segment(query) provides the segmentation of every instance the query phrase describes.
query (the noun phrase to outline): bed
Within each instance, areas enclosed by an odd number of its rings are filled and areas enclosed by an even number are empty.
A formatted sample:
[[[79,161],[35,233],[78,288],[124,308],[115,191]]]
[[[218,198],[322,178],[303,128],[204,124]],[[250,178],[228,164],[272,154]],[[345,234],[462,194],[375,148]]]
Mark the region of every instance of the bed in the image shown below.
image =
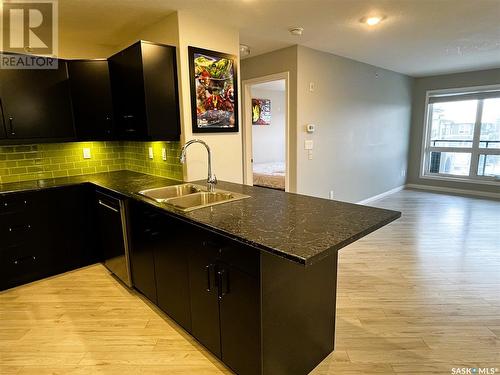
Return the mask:
[[[253,185],[283,190],[285,190],[285,172],[286,168],[284,162],[272,162],[268,163],[253,163]]]

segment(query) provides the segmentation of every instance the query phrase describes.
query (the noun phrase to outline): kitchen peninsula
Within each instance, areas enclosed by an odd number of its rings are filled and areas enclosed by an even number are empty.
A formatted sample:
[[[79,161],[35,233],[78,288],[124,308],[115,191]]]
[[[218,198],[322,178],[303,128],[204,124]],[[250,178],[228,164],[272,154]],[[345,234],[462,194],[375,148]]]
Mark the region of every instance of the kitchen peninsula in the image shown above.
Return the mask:
[[[86,235],[91,239],[99,230],[93,207],[97,193],[112,196],[125,202],[129,240],[131,279],[133,286],[166,313],[238,374],[306,374],[334,349],[337,266],[338,250],[398,218],[398,212],[220,181],[216,188],[250,196],[249,198],[188,212],[183,212],[137,194],[141,190],[179,184],[178,181],[127,171],[118,171],[90,175],[13,183],[0,185],[0,214],[3,219],[16,210],[16,219],[24,215],[28,222],[33,215],[29,210],[37,208],[37,217],[44,217],[43,207],[50,207],[46,215],[61,216],[49,200],[62,200],[69,188],[88,203],[77,208],[85,211],[84,215],[74,211],[69,214],[85,218]],[[77,244],[74,249],[83,248],[82,261],[50,270],[45,269],[51,262],[43,262],[44,252],[53,251],[54,245],[39,247],[33,259],[41,259],[41,264],[31,260],[25,265],[32,275],[31,279],[23,279],[12,273],[12,266],[31,258],[16,259],[13,253],[6,252],[2,264],[1,289],[101,260],[98,235],[86,245]],[[30,224],[15,227],[24,236],[30,236],[25,228],[37,227]],[[2,220],[0,229],[8,231],[7,220]],[[8,242],[10,237],[2,235],[0,242]]]

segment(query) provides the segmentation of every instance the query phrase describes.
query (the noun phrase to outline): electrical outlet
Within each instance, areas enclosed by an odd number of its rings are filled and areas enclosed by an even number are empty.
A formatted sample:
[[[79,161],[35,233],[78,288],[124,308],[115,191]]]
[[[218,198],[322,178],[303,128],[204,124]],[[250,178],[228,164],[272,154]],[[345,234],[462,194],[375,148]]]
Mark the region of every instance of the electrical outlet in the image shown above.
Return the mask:
[[[167,160],[167,157],[166,148],[162,148],[162,160],[165,161]]]
[[[312,150],[308,150],[308,160],[313,160],[313,152]]]
[[[148,150],[149,159],[153,159],[154,155],[153,154],[153,148],[151,147],[149,147]]]
[[[314,92],[315,88],[315,84],[314,82],[310,82],[309,85],[309,90],[310,92]]]
[[[86,159],[90,159],[91,157],[91,149],[89,148],[83,148],[83,158]]]

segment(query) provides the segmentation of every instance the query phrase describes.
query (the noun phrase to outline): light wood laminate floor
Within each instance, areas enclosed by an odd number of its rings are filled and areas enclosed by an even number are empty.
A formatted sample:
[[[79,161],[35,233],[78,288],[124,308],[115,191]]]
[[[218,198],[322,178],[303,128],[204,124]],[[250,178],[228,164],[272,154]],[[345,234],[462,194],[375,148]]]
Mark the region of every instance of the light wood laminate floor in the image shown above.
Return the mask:
[[[451,374],[451,369],[459,367],[500,367],[500,202],[406,190],[379,201],[373,205],[403,211],[403,218],[340,251],[337,309],[336,350],[312,371],[313,375],[372,374]],[[230,373],[222,364],[167,318],[135,293],[125,289],[99,264],[0,293],[0,374],[225,374]]]

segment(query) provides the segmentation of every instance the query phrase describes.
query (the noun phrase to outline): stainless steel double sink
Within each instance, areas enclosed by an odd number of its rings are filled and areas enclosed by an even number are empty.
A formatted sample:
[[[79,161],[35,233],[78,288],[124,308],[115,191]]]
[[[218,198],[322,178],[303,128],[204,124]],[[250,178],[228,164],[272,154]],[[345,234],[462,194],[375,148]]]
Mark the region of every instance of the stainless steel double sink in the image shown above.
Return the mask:
[[[250,197],[247,195],[217,189],[211,191],[206,187],[199,185],[188,183],[183,184],[163,187],[139,191],[138,194],[154,200],[160,203],[164,203],[182,211],[186,212],[202,208],[244,199]]]

